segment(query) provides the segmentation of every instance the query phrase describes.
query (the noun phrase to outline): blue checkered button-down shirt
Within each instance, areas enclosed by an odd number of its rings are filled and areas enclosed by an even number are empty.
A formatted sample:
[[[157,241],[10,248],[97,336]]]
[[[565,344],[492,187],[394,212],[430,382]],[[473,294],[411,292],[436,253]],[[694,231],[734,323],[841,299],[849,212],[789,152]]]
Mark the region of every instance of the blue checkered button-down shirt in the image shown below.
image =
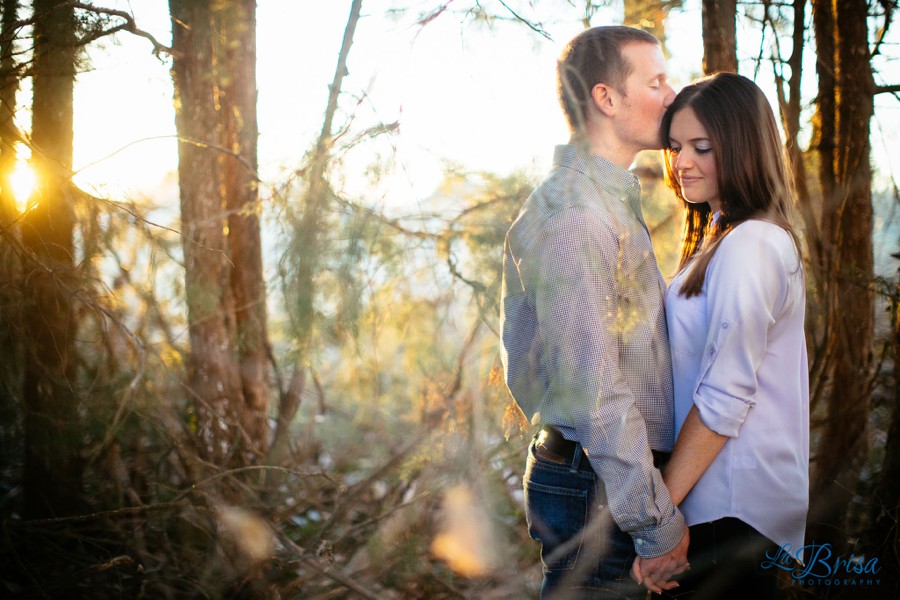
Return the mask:
[[[635,175],[570,144],[557,147],[551,172],[527,200],[507,235],[505,246],[501,316],[502,350],[507,386],[531,422],[555,426],[568,439],[581,443],[594,469],[604,482],[612,515],[618,526],[632,536],[638,554],[645,557],[660,556],[673,548],[683,535],[684,522],[652,462],[651,449],[670,451],[674,441],[672,372],[663,302],[665,289],[640,210],[640,187]]]

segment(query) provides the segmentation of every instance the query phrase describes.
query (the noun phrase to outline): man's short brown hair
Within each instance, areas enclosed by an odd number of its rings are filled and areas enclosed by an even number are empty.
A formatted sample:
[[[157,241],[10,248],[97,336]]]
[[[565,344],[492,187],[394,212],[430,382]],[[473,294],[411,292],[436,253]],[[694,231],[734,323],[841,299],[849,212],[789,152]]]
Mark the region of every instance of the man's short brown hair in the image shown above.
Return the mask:
[[[622,87],[633,67],[622,55],[622,49],[626,44],[639,42],[659,45],[658,39],[647,31],[625,26],[602,26],[588,29],[574,37],[565,47],[557,64],[557,88],[559,99],[572,133],[583,127],[587,117],[587,106],[591,99],[591,90],[599,83],[604,83],[618,89]]]

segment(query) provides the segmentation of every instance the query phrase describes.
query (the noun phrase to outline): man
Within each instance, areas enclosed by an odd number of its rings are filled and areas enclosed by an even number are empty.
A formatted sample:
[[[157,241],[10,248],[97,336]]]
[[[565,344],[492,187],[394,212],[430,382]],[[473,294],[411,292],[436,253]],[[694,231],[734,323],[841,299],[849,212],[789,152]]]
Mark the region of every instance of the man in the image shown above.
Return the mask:
[[[687,568],[688,535],[682,515],[672,503],[657,466],[674,443],[671,363],[663,307],[664,285],[640,209],[640,185],[628,168],[640,150],[660,147],[659,128],[664,109],[674,100],[659,43],[650,33],[629,27],[609,26],[586,30],[569,42],[558,64],[558,92],[571,132],[570,144],[557,147],[551,172],[528,199],[506,237],[501,315],[502,355],[508,388],[528,419],[542,427],[530,446],[525,476],[525,503],[530,535],[541,542],[544,567],[542,597],[644,597],[627,575],[636,554],[641,557],[642,583],[656,593],[677,586],[671,577]]]

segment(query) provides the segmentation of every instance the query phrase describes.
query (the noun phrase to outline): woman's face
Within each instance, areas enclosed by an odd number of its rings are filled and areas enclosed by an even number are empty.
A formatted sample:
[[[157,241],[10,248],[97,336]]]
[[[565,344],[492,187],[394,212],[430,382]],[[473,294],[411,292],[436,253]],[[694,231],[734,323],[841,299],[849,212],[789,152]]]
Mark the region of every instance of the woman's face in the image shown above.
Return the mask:
[[[670,127],[668,145],[669,159],[676,173],[683,197],[690,203],[708,203],[713,212],[719,211],[721,206],[717,181],[717,168],[710,138],[705,128],[697,118],[692,108],[685,107],[674,114]]]

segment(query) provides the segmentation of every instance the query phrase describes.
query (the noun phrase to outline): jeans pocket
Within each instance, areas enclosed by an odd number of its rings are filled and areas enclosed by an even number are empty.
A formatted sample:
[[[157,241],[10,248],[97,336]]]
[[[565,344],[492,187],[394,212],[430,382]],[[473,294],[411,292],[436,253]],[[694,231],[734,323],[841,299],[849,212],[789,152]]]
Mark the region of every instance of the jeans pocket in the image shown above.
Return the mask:
[[[573,568],[583,545],[588,515],[588,492],[586,488],[568,487],[557,485],[545,485],[527,477],[524,487],[526,515],[530,536],[541,543],[541,557],[544,567],[548,570],[569,570]]]

